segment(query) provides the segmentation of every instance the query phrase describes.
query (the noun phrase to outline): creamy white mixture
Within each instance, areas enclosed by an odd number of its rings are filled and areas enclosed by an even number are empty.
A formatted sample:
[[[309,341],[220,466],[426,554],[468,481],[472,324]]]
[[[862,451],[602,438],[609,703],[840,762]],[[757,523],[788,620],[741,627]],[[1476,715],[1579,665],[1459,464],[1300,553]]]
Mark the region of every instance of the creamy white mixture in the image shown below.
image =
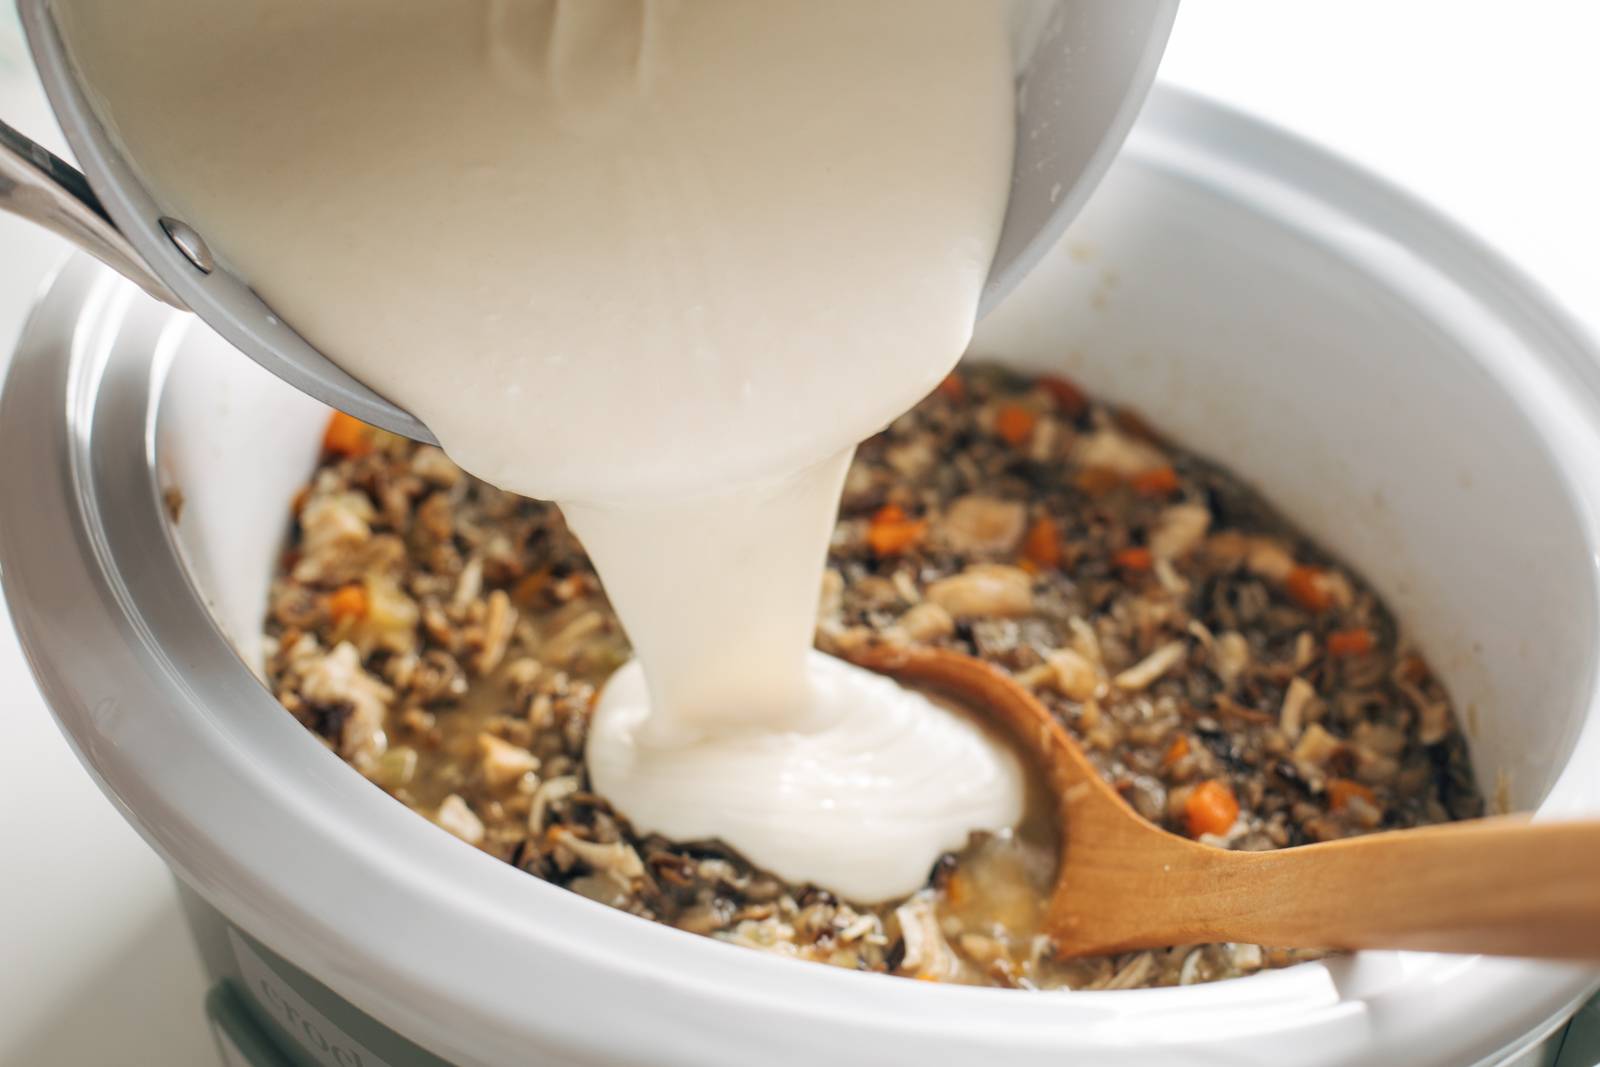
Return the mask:
[[[779,875],[871,901],[917,889],[940,852],[1019,819],[1023,792],[1013,757],[956,714],[809,650],[819,579],[841,483],[853,446],[929,392],[964,350],[1007,200],[1014,104],[1008,5],[983,0],[365,0],[295,4],[280,0],[58,0],[64,35],[108,119],[165,209],[199,229],[216,253],[312,344],[423,420],[462,466],[504,488],[558,501],[594,560],[639,656],[604,691],[588,753],[593,784],[643,831],[724,840]]]

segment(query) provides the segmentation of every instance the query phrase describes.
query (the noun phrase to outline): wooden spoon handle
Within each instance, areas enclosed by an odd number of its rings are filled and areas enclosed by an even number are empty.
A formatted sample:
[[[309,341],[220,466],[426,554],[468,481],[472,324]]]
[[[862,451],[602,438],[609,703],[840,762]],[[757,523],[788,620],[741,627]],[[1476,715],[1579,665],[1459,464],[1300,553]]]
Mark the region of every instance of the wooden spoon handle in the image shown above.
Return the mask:
[[[1014,733],[1024,751],[1041,759],[1063,807],[1064,851],[1046,922],[1061,954],[1071,956],[1216,941],[1308,948],[1385,948],[1600,960],[1600,822],[1530,824],[1524,817],[1505,817],[1402,830],[1271,852],[1236,852],[1213,848],[1165,832],[1141,819],[1108,785],[1045,707],[1001,670],[948,650],[886,647],[856,649],[850,657],[859,664],[964,701]]]
[[[1524,817],[1501,817],[1383,833],[1273,852],[1232,854],[1230,877],[1218,881],[1217,892],[1232,884],[1250,911],[1232,911],[1222,899],[1209,900],[1222,939],[1285,947],[1384,948],[1574,959],[1600,959],[1600,821],[1529,824]]]

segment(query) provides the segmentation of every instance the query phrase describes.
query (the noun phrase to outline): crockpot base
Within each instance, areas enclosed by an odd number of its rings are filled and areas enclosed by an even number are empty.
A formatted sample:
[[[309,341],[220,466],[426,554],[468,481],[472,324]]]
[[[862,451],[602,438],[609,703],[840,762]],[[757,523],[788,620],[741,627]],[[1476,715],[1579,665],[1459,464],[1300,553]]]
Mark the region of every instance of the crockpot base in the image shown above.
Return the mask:
[[[23,647],[67,736],[100,785],[181,878],[212,970],[251,1012],[293,1037],[296,1017],[335,1047],[341,1034],[365,1047],[364,1063],[557,1064],[870,1063],[1150,1064],[1189,1060],[1284,1064],[1503,1062],[1530,1052],[1598,982],[1592,969],[1512,960],[1374,952],[1196,988],[1038,995],[900,981],[776,959],[637,920],[531,878],[450,837],[370,786],[282,712],[252,673],[269,576],[289,498],[311,467],[326,411],[257,368],[188,317],[171,314],[91,262],[78,260],[63,270],[28,324],[0,402],[0,567]],[[1558,817],[1600,811],[1596,657],[1600,644],[1596,509],[1600,504],[1600,364],[1590,341],[1511,269],[1417,203],[1293,138],[1193,98],[1158,90],[1111,174],[1062,244],[983,325],[973,352],[1032,369],[1061,368],[1098,393],[1145,410],[1177,439],[1235,470],[1371,580],[1394,607],[1464,710],[1480,780],[1515,806]],[[342,1064],[301,1028],[300,1057]],[[162,497],[169,487],[183,491],[182,519],[171,524]],[[323,991],[304,1008],[272,983]]]

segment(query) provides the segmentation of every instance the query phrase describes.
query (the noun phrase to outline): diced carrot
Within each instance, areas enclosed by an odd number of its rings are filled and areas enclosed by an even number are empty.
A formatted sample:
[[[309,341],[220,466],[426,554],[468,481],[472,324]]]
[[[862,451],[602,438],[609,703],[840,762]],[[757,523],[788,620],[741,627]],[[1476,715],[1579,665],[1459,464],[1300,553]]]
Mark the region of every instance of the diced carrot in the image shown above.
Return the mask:
[[[1020,446],[1030,438],[1037,421],[1037,415],[1025,407],[1015,404],[1004,404],[997,410],[995,418],[995,428],[997,433],[1012,446]]]
[[[868,543],[875,555],[882,557],[902,554],[920,542],[926,532],[927,521],[910,519],[898,504],[889,504],[880,509],[870,523],[867,534]]]
[[[373,428],[349,415],[342,412],[335,412],[328,423],[323,440],[323,447],[326,452],[353,457],[364,456],[373,450]]]
[[[1191,791],[1184,804],[1186,821],[1191,837],[1198,837],[1204,834],[1223,835],[1231,829],[1239,815],[1239,804],[1231,788],[1224,782],[1217,780],[1208,780],[1198,785]]]
[[[1325,612],[1332,604],[1332,594],[1329,588],[1326,574],[1321,568],[1305,565],[1298,565],[1291,569],[1285,579],[1285,588],[1288,595],[1302,607],[1313,612]]]
[[[1067,378],[1058,376],[1042,376],[1037,383],[1051,396],[1059,410],[1070,417],[1076,418],[1088,409],[1088,399],[1079,387]]]
[[[1365,628],[1353,628],[1333,632],[1327,637],[1326,646],[1329,655],[1335,657],[1350,657],[1362,655],[1371,651],[1376,643],[1371,631]]]
[[[1036,568],[1054,568],[1060,565],[1062,554],[1058,524],[1048,516],[1040,516],[1030,527],[1025,537],[1022,552],[1025,562],[1033,564]]]
[[[1091,497],[1099,497],[1111,492],[1122,484],[1122,477],[1115,471],[1106,467],[1091,466],[1080,469],[1074,476],[1074,484],[1080,491]]]
[[[336,623],[348,620],[358,620],[365,617],[368,611],[368,597],[364,589],[359,584],[350,584],[341,587],[330,595],[328,604],[329,612]]]
[[[1154,560],[1151,552],[1148,548],[1137,546],[1122,549],[1113,556],[1113,562],[1116,567],[1126,571],[1139,572],[1151,570]]]
[[[959,871],[949,877],[945,885],[945,897],[952,906],[959,907],[966,901],[970,894],[969,887]]]
[[[512,590],[512,599],[520,605],[527,606],[534,604],[550,582],[551,572],[548,565],[520,578]]]
[[[1177,491],[1179,487],[1179,480],[1176,472],[1170,465],[1141,472],[1131,479],[1131,486],[1139,493],[1146,496],[1157,497],[1167,496]]]
[[[953,371],[943,379],[935,389],[935,393],[953,402],[959,403],[965,399],[967,394],[966,384],[960,373]]]
[[[1326,791],[1331,809],[1337,811],[1346,807],[1352,798],[1358,797],[1370,805],[1377,806],[1376,795],[1370,787],[1347,778],[1333,777],[1327,780]]]
[[[1170,768],[1186,757],[1190,751],[1190,743],[1187,734],[1179,734],[1169,746],[1162,758],[1161,763],[1162,769]]]

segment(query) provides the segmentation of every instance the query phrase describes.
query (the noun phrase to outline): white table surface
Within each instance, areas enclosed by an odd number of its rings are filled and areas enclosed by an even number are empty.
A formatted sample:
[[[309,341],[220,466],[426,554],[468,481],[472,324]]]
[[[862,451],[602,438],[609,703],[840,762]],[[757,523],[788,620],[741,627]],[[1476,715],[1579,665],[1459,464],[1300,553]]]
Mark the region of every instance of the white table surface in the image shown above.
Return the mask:
[[[1509,254],[1600,334],[1600,54],[1600,4],[1574,0],[1187,0],[1163,68],[1164,79],[1225,99],[1319,140],[1423,195]],[[0,1064],[37,1067],[125,1064],[212,1065],[217,1061],[202,1016],[202,976],[184,931],[164,868],[104,799],[71,754],[33,688],[7,618],[0,619],[0,901]],[[6,357],[42,276],[66,254],[61,242],[0,215],[0,364]],[[21,53],[9,4],[0,5],[0,118],[58,149],[61,143]]]

